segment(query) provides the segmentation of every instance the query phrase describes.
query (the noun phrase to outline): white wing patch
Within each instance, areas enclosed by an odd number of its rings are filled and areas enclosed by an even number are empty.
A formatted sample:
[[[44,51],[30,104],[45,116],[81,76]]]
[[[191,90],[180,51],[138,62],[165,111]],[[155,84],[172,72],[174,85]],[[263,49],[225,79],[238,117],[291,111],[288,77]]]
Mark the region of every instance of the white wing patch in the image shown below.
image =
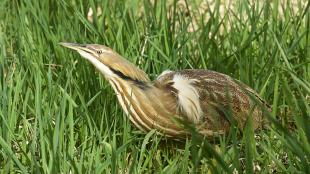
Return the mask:
[[[157,78],[157,80],[160,80],[158,81],[163,80],[161,78],[165,75],[174,71],[169,70],[166,70],[162,72]]]
[[[196,82],[195,81],[194,79],[188,79],[188,78],[178,74],[175,74],[173,78],[173,83],[174,81],[173,87],[178,90],[178,103],[181,108],[182,111],[187,115],[188,119],[194,122],[195,123],[199,123],[201,120],[202,115],[203,117],[203,113],[200,105],[199,94],[198,92],[192,84],[192,82]]]

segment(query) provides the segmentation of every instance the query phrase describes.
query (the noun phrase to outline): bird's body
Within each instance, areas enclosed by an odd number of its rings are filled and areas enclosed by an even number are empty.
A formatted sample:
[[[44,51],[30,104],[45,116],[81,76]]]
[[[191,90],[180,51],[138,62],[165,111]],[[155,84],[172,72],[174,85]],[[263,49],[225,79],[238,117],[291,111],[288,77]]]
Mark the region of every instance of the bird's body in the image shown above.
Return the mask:
[[[195,70],[165,71],[160,75],[154,81],[150,81],[146,74],[134,65],[107,47],[94,44],[85,45],[62,43],[65,46],[77,50],[81,55],[92,63],[106,78],[112,86],[123,109],[129,117],[132,123],[141,130],[146,132],[155,129],[167,136],[176,138],[180,138],[188,135],[188,132],[183,126],[179,124],[177,120],[181,120],[186,123],[195,127],[197,131],[206,136],[211,137],[221,134],[228,133],[233,121],[238,127],[242,129],[250,115],[253,119],[253,126],[256,130],[264,125],[263,113],[260,105],[266,105],[256,92],[247,86],[236,80],[226,75],[217,72],[206,70]]]

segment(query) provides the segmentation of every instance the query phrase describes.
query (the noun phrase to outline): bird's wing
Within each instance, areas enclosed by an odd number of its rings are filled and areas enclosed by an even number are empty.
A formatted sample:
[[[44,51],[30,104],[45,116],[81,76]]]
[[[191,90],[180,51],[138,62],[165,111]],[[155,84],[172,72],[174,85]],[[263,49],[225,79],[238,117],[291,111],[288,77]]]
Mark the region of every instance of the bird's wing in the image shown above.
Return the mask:
[[[252,114],[255,128],[262,124],[262,111],[257,107],[253,107],[255,103],[254,99],[265,104],[265,103],[254,90],[240,82],[232,78],[227,75],[212,71],[206,70],[183,70],[181,71],[164,71],[154,82],[155,86],[164,90],[170,90],[171,94],[176,97],[176,100],[180,113],[194,123],[200,125],[205,131],[216,130],[219,132],[227,132],[230,128],[231,122],[235,120],[240,129],[243,127],[249,114]]]

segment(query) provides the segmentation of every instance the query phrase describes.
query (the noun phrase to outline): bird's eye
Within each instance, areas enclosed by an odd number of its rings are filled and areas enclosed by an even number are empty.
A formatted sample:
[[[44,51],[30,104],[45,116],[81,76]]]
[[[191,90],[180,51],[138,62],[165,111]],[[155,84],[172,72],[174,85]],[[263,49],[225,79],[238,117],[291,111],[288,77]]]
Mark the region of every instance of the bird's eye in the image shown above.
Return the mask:
[[[97,53],[98,54],[102,54],[102,50],[98,50]]]

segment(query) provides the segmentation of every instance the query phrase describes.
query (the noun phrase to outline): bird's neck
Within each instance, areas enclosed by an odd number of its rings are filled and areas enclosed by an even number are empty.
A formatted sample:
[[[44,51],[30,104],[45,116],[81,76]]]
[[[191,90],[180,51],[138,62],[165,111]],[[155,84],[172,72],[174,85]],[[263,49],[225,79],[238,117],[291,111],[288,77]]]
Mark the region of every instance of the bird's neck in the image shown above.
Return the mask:
[[[115,53],[112,57],[111,55],[109,56],[107,55],[100,59],[101,63],[109,69],[108,71],[112,71],[112,73],[102,73],[105,75],[110,74],[117,76],[121,79],[126,80],[134,81],[139,82],[146,82],[144,83],[150,82],[150,81],[146,73],[142,70],[137,67],[137,66],[125,59],[121,56]],[[109,75],[107,76],[110,77]]]
[[[116,93],[120,104],[135,126],[142,130],[147,131],[155,128],[165,133],[172,134],[180,134],[179,130],[173,121],[173,119],[177,114],[177,109],[175,105],[173,105],[177,102],[173,102],[174,99],[169,97],[165,92],[157,88],[150,83],[152,82],[137,82],[130,80],[119,79],[115,79],[111,78],[109,81]]]

